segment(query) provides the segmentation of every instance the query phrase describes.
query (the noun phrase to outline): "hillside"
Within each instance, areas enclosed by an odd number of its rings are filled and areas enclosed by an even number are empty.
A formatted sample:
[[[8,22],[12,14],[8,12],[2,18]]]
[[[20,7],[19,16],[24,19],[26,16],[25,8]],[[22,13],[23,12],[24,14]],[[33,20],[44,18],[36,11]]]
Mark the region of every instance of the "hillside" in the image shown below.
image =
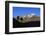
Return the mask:
[[[19,16],[20,17],[15,17],[13,20],[13,28],[22,27],[40,27],[40,17],[38,16],[33,15],[35,16],[24,16],[26,17],[22,16],[21,17]]]
[[[40,17],[39,16],[35,16],[35,15],[31,17],[29,16],[22,17],[24,16],[20,17],[19,17],[18,21],[23,23],[27,22],[36,21],[40,21]],[[22,18],[24,20],[19,20]],[[16,17],[15,19],[17,20]]]

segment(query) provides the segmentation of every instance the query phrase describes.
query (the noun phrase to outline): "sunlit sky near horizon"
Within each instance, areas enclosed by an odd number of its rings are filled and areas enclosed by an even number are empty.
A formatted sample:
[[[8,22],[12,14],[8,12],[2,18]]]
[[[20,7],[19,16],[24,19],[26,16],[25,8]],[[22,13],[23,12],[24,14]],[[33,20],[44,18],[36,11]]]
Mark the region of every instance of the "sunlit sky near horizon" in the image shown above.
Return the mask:
[[[40,8],[28,7],[13,7],[13,17],[18,16],[24,16],[25,15],[34,13],[36,16],[40,16]]]

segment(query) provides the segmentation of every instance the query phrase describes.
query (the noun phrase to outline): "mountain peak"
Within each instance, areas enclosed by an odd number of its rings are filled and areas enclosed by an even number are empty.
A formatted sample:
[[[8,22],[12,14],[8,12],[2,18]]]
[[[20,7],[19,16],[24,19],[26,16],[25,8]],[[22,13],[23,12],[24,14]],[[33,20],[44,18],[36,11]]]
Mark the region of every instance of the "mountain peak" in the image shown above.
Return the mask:
[[[22,17],[31,17],[36,15],[33,13],[29,14],[28,14]]]
[[[32,13],[31,12],[31,16],[34,16],[36,14]]]

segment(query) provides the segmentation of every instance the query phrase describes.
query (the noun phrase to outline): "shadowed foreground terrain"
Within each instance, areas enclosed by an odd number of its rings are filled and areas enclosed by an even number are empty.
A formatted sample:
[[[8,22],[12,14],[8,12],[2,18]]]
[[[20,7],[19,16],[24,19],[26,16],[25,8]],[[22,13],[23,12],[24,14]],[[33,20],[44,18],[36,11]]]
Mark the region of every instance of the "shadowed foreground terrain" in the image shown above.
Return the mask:
[[[40,27],[40,21],[32,21],[26,22],[24,23],[20,22],[14,18],[13,19],[13,28],[24,27]]]

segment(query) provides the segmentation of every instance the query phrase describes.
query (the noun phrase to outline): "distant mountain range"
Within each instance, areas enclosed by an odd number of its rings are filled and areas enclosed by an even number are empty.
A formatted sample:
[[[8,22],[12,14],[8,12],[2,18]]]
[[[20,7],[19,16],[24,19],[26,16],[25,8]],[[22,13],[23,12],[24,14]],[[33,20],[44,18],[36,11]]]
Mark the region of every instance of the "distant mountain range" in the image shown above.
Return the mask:
[[[27,15],[25,16],[19,16],[19,17],[18,21],[24,23],[34,21],[40,21],[40,16],[32,15]],[[22,18],[24,20],[19,20]],[[14,18],[17,20],[17,17]]]

